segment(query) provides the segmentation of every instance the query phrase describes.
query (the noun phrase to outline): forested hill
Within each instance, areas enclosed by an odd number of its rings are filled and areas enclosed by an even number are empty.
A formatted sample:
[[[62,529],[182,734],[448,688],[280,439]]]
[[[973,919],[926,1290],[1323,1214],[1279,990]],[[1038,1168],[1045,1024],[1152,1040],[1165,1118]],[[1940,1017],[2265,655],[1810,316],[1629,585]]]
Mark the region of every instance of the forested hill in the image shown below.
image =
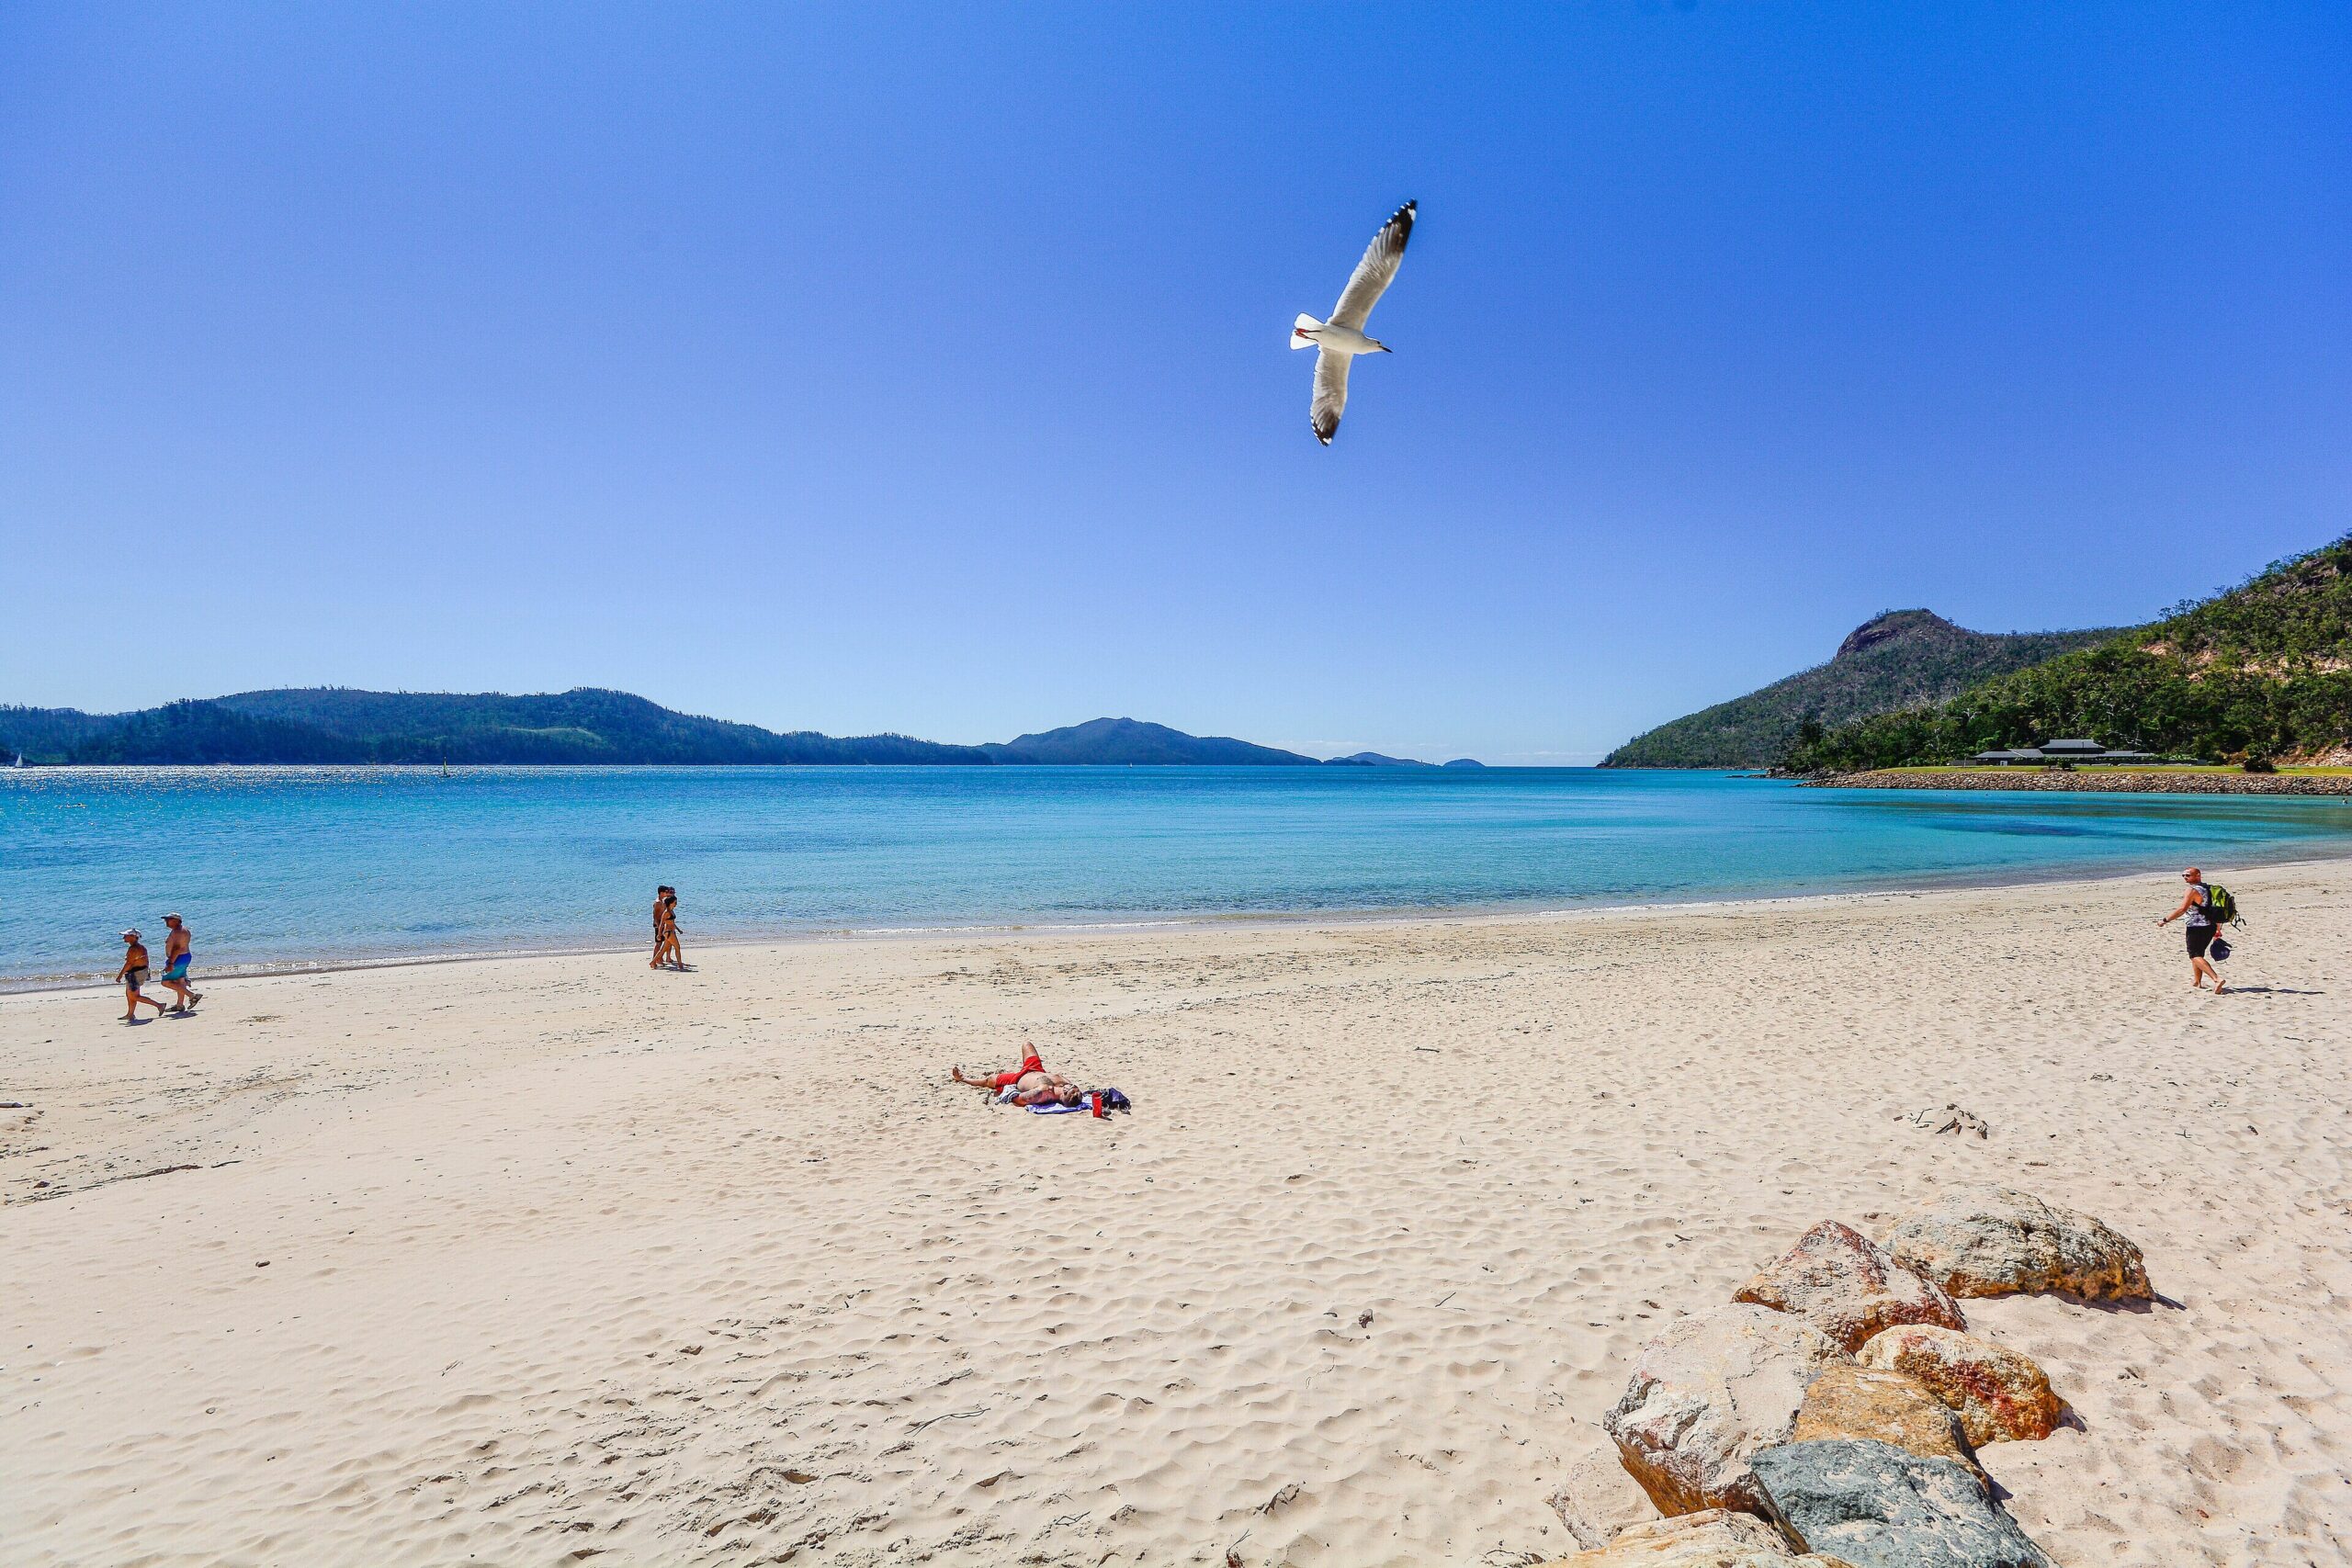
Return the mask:
[[[1318,766],[1316,758],[1223,737],[1197,737],[1157,724],[1125,718],[1101,717],[1077,726],[1018,737],[1012,741],[985,747],[994,760],[1008,763],[1036,765],[1244,765]]]
[[[1947,762],[1984,750],[2030,745],[2057,736],[2091,738],[2112,747],[2219,761],[2339,761],[2352,745],[2352,535],[2308,554],[2278,563],[2239,586],[2199,603],[2179,605],[2165,620],[1969,689],[1949,700],[1839,725],[1791,751],[1788,765],[1815,773]]]
[[[1825,727],[1949,698],[1983,680],[2034,665],[2114,637],[2115,629],[1995,635],[1967,630],[1923,608],[1883,614],[1849,633],[1830,660],[1747,694],[1672,721],[1630,740],[1603,761],[1606,767],[1736,768],[1770,766],[1783,759],[1808,717]]]
[[[776,733],[754,727],[678,713],[628,694],[595,689],[531,695],[383,693],[332,688],[254,692],[106,716],[62,709],[0,708],[0,761],[12,750],[35,762],[186,764],[190,763],[458,763],[599,764],[922,763],[984,765],[991,761],[985,750],[887,735],[841,739],[810,732]]]
[[[0,765],[17,753],[35,764],[614,764],[1252,765],[1317,766],[1313,757],[1226,738],[1202,737],[1129,718],[1106,718],[986,746],[950,745],[889,734],[842,739],[808,731],[783,732],[680,713],[628,694],[591,688],[534,695],[386,693],[336,688],[261,690],[116,715],[0,706]]]

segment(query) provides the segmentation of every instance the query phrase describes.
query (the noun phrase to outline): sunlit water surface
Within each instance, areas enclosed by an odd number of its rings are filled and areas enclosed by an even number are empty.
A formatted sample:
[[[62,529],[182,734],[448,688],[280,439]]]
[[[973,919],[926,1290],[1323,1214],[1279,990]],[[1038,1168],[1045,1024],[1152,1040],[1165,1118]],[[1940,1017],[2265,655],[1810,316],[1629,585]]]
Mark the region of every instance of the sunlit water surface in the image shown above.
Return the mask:
[[[111,974],[128,923],[158,939],[164,910],[183,911],[196,933],[199,969],[618,945],[645,937],[653,886],[677,885],[687,942],[808,931],[1455,909],[1527,909],[1841,891],[2270,860],[2352,851],[2352,804],[2327,799],[1811,790],[1724,773],[1526,770],[846,768],[769,769],[206,769],[0,771],[0,985],[50,984]]]

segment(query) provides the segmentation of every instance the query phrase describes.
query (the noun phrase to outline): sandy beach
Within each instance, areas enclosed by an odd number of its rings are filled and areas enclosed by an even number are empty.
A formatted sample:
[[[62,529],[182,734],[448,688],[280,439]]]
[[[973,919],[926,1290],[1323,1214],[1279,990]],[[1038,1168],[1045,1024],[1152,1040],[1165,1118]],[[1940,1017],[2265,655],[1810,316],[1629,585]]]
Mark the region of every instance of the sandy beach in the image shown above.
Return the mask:
[[[629,955],[525,959],[218,982],[198,1018],[122,1027],[119,991],[0,998],[0,1398],[7,1564],[898,1563],[1510,1564],[1575,1549],[1549,1498],[1608,1444],[1599,1426],[1647,1335],[1728,1293],[1818,1219],[1871,1224],[1959,1179],[1998,1179],[2098,1214],[2140,1243],[2164,1304],[2128,1312],[2023,1297],[1970,1303],[1973,1323],[2041,1361],[2081,1427],[1983,1450],[2018,1521],[2066,1564],[2323,1564],[2352,1557],[2351,862],[2226,874],[2250,920],[2223,998],[2189,993],[2171,877],[1576,917],[848,941],[691,951],[697,973],[657,976]],[[1133,1096],[1132,1118],[1032,1117],[944,1083],[948,1064],[1007,1066],[1025,1036],[1057,1066]],[[1931,1135],[1906,1116],[1953,1101],[1984,1119],[1989,1138]]]

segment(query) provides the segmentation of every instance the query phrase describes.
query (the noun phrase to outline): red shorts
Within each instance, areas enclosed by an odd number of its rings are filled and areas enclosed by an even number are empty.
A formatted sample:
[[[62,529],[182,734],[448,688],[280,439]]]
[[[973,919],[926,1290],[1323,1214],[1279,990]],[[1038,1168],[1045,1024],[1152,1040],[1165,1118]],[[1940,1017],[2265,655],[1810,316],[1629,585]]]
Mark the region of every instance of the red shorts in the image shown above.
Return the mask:
[[[1021,1078],[1030,1072],[1044,1072],[1042,1062],[1034,1052],[1025,1057],[1021,1067],[1016,1070],[997,1074],[991,1081],[991,1088],[1001,1089],[1016,1085]]]

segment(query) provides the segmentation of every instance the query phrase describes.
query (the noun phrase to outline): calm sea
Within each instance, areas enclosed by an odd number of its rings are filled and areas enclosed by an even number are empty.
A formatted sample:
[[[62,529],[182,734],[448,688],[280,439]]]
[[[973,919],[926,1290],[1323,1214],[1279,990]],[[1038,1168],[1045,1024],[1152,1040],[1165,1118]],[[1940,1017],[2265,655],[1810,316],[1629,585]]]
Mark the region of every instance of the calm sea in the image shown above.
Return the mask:
[[[164,911],[181,910],[195,931],[200,969],[605,946],[645,940],[653,886],[677,885],[686,942],[830,931],[1125,921],[1285,913],[1542,908],[1913,886],[2352,852],[2352,805],[2334,800],[1820,791],[1717,773],[1527,770],[841,768],[809,769],[209,769],[0,772],[0,986],[54,984],[110,975],[128,923],[159,940]]]

